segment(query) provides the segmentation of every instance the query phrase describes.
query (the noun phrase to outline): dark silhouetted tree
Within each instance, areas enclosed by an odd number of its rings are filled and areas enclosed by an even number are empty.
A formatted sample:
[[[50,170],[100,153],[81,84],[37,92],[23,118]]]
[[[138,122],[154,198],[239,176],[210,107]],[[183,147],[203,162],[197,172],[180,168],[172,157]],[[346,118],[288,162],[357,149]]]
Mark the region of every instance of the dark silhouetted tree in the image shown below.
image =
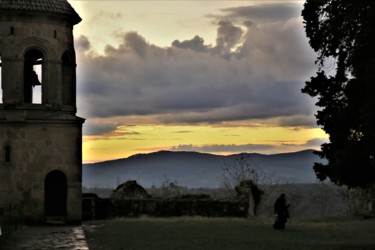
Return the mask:
[[[316,105],[320,108],[316,115],[317,122],[329,136],[329,142],[321,145],[321,151],[317,152],[321,157],[328,160],[328,164],[315,163],[314,169],[319,179],[324,181],[327,177],[338,185],[346,184],[350,187],[367,187],[375,183],[375,0],[306,0],[302,14],[304,21],[306,34],[312,47],[318,55],[317,63],[319,67],[317,74],[309,80],[301,91],[319,99]],[[325,64],[334,62],[336,72],[325,72]]]

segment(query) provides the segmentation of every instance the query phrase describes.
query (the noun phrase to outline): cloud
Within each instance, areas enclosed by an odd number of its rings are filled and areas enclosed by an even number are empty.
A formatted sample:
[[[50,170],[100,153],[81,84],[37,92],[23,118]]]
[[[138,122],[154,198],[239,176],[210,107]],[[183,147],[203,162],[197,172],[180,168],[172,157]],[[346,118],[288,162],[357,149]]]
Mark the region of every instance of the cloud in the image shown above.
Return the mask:
[[[243,33],[243,31],[240,27],[236,27],[233,23],[227,20],[220,20],[218,24],[217,37],[216,42],[216,46],[222,50],[227,51],[228,51],[235,47],[239,43]]]
[[[297,116],[282,117],[278,119],[278,125],[285,127],[289,126],[298,127],[315,127],[317,126],[315,117],[311,115],[310,116],[306,116],[296,115]]]
[[[315,147],[320,146],[325,143],[329,142],[329,139],[327,138],[316,138],[314,139],[308,140],[305,144],[304,146],[311,147]]]
[[[183,49],[190,49],[196,52],[203,52],[207,51],[209,47],[204,44],[204,40],[202,37],[196,36],[190,40],[186,40],[181,42],[178,40],[176,40],[172,42],[172,46]]]
[[[175,40],[170,47],[157,47],[136,32],[122,33],[119,37],[121,44],[116,47],[107,45],[104,56],[89,52],[90,43],[87,38],[81,37],[77,40],[78,54],[81,64],[78,65],[78,98],[80,115],[87,118],[105,118],[127,116],[152,117],[155,123],[218,123],[228,121],[280,118],[282,124],[293,126],[314,126],[307,117],[314,113],[314,106],[311,98],[299,92],[305,81],[314,71],[315,55],[309,47],[303,31],[301,18],[295,18],[280,22],[255,25],[248,23],[244,26],[226,19],[217,23],[217,45],[206,45],[203,38],[196,36],[189,40],[181,41]],[[92,127],[92,131],[106,131],[110,126]],[[238,12],[226,10],[233,14]]]
[[[83,134],[86,141],[93,140],[124,140],[122,139],[131,140],[142,140],[137,137],[141,133],[134,131],[132,131],[130,127],[124,128],[122,124],[117,123],[110,121],[99,121],[95,120],[89,120],[85,123],[84,128]],[[129,137],[132,136],[132,138]]]
[[[84,135],[95,135],[106,134],[115,130],[117,126],[113,125],[109,125],[105,124],[106,125],[100,124],[101,125],[96,124],[86,123],[85,126],[84,131]]]
[[[170,148],[170,150],[175,151],[196,151],[198,152],[217,153],[223,152],[228,153],[249,152],[251,152],[267,150],[274,148],[274,146],[265,144],[245,144],[241,145],[229,144],[221,144],[205,145],[201,145],[201,146],[189,144],[184,144],[186,145],[180,145]]]
[[[269,153],[284,152],[292,152],[300,150],[311,149],[315,149],[319,148],[321,144],[328,142],[328,138],[315,138],[307,141],[305,142],[307,143],[299,144],[281,143],[280,145],[270,144],[244,144],[240,145],[234,144],[217,144],[201,145],[183,144],[176,146],[170,148],[169,150],[176,151],[190,151],[212,153],[230,153],[257,152]]]
[[[135,32],[129,32],[125,34],[124,38],[126,42],[126,45],[129,46],[130,50],[136,53],[138,56],[145,57],[148,50],[148,47],[149,45],[143,37],[139,35]]]
[[[98,121],[94,119],[90,119],[86,121],[84,127],[84,135],[95,135],[106,134],[111,132],[115,130],[119,124],[118,123],[108,122],[104,122]]]
[[[115,20],[120,19],[124,16],[123,15],[121,12],[112,13],[112,12],[99,11],[101,12],[97,13],[96,18],[106,18]]]
[[[204,44],[204,39],[198,36],[196,36],[190,40],[186,40],[181,42],[178,40],[173,41],[172,44],[173,47],[184,49],[190,49],[196,52],[207,52],[211,54],[219,55],[223,58],[229,59],[234,54],[233,51],[237,46],[239,46],[244,33],[243,29],[235,25],[231,22],[227,20],[221,20],[216,24],[218,25],[217,32],[216,45],[214,46]]]
[[[91,47],[91,45],[87,37],[86,37],[82,35],[76,39],[75,42],[75,48],[78,50],[82,51],[86,51],[90,49]]]
[[[268,4],[262,4],[229,8],[222,9],[223,14],[224,12],[224,17],[232,19],[241,19],[252,20],[256,22],[260,22],[262,23],[267,22],[284,21],[293,18],[301,16],[302,6],[300,3],[270,3]]]

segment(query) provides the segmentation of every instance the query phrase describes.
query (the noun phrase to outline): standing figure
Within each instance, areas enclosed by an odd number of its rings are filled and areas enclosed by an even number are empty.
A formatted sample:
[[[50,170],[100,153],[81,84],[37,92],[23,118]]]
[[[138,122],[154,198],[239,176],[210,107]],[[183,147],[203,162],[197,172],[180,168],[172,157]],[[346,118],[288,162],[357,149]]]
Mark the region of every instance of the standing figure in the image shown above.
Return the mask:
[[[281,194],[279,198],[276,201],[274,205],[274,210],[276,217],[275,223],[273,224],[273,228],[276,229],[285,229],[285,225],[289,216],[288,207],[290,206],[286,204],[286,198],[285,194]]]

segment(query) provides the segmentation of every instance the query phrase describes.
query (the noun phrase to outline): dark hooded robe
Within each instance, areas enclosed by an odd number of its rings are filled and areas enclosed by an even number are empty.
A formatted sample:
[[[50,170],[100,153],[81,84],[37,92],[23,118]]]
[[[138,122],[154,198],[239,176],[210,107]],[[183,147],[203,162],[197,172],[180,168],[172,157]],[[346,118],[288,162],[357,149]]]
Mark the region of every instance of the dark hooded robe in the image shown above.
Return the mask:
[[[281,194],[279,198],[276,201],[274,205],[274,210],[276,217],[275,223],[273,225],[274,229],[285,229],[285,225],[289,217],[288,206],[290,206],[286,204],[286,201],[285,194]]]

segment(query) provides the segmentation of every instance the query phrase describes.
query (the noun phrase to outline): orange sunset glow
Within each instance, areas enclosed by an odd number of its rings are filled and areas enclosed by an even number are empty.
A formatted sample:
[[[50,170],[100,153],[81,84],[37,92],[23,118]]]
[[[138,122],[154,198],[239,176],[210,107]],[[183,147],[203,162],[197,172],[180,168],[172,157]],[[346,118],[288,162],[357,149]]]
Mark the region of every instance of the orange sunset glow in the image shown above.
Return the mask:
[[[307,149],[317,149],[328,137],[316,124],[314,115],[317,111],[311,98],[301,93],[300,89],[316,69],[314,62],[317,56],[309,47],[300,15],[304,1],[100,1],[70,1],[83,20],[74,30],[77,58],[78,114],[87,119],[84,125],[83,156],[84,163],[96,162],[127,157],[136,154],[163,150],[182,151],[193,151],[225,155],[243,152],[255,152],[267,154],[290,152]]]

